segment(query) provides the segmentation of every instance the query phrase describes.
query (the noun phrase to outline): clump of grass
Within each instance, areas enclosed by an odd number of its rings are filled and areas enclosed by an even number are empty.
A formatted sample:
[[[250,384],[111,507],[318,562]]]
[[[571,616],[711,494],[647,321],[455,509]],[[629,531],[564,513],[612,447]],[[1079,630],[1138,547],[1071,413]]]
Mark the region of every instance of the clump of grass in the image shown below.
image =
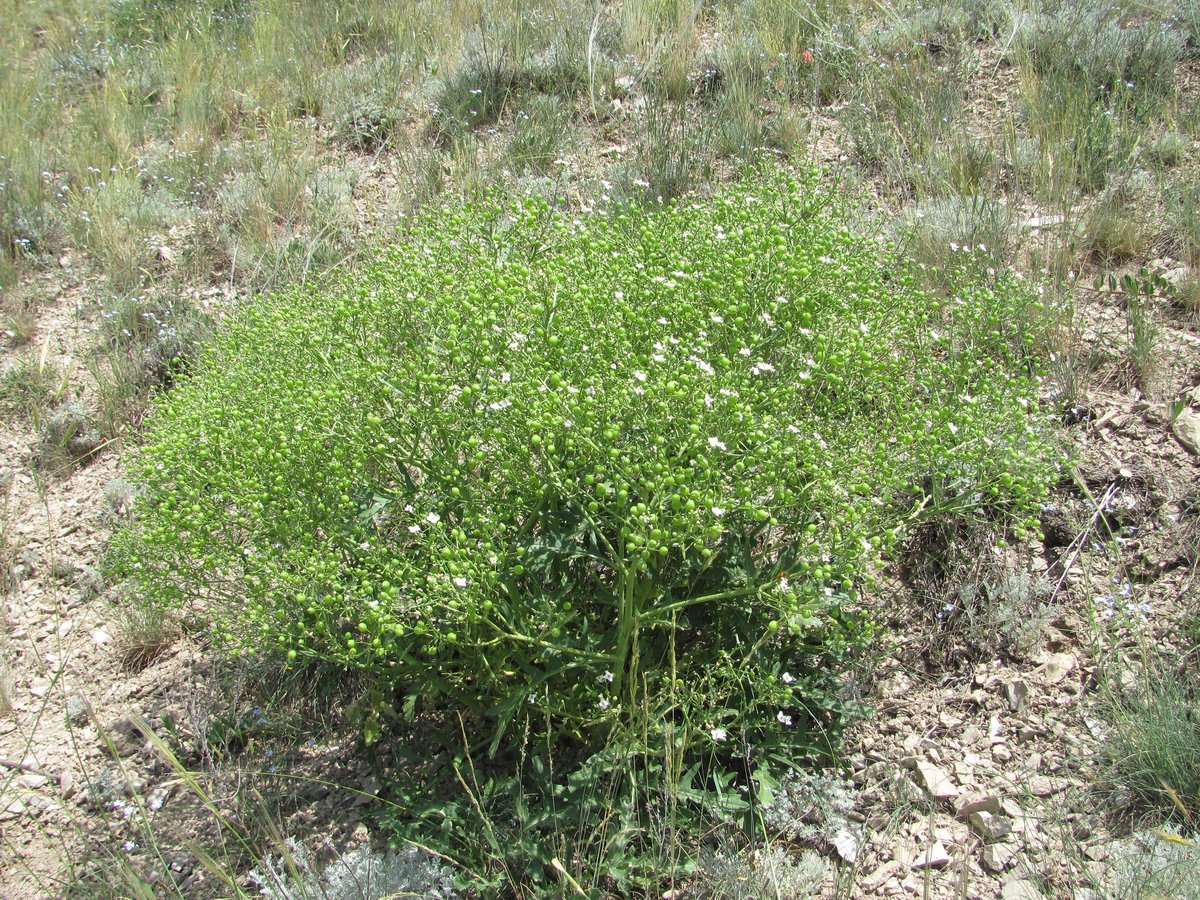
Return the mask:
[[[170,227],[181,220],[182,210],[163,192],[155,190],[147,191],[136,173],[118,171],[101,178],[94,178],[89,190],[78,189],[71,192],[67,203],[71,235],[78,246],[86,248],[114,291],[128,292],[143,286],[159,267],[158,249]]]
[[[980,196],[963,197],[949,196],[925,200],[909,209],[902,220],[907,254],[915,261],[935,274],[948,274],[963,265],[983,263],[997,268],[1005,265],[1015,245],[1017,233],[1015,216],[1008,204]]]
[[[1160,369],[1161,363],[1159,356],[1162,334],[1157,315],[1149,299],[1139,295],[1125,295],[1127,343],[1124,360],[1125,373],[1128,379],[1145,394],[1152,394],[1155,384],[1155,378]]]
[[[97,428],[92,414],[81,400],[68,400],[41,416],[38,426],[39,446],[34,460],[39,466],[51,470],[62,470],[93,456],[104,443],[104,438]]]
[[[515,112],[513,135],[508,147],[508,157],[517,172],[543,174],[549,171],[564,149],[565,137],[569,127],[569,111],[562,100],[552,95],[534,95]]]
[[[182,297],[155,292],[116,298],[102,314],[100,332],[101,343],[91,369],[96,386],[97,428],[107,438],[114,438],[138,423],[153,393],[171,388],[178,376],[185,372],[212,327],[210,318]]]
[[[931,656],[940,663],[955,665],[963,661],[1002,656],[1016,660],[1030,652],[1056,611],[1050,599],[1051,585],[1024,571],[1007,571],[993,553],[999,537],[983,522],[973,522],[953,515],[926,522],[911,534],[902,563],[902,577],[912,591],[931,630]]]
[[[1147,173],[1137,172],[1123,178],[1114,180],[1109,184],[1086,214],[1083,225],[1084,229],[1083,248],[1108,264],[1121,263],[1142,257],[1151,247],[1155,233],[1147,220],[1146,212],[1150,201],[1151,187]]]
[[[335,70],[331,75],[326,89],[329,95],[326,105],[329,109],[336,138],[350,148],[360,152],[376,153],[391,144],[404,121],[404,114],[400,104],[400,84],[397,75],[397,66],[388,58],[370,60]]]
[[[958,67],[937,65],[924,55],[910,59],[894,60],[872,69],[864,78],[855,101],[843,110],[842,117],[860,161],[869,170],[885,177],[895,190],[908,191],[913,183],[913,173],[922,167],[958,122],[963,98],[961,72]]]
[[[1184,49],[1181,37],[1152,17],[1135,24],[1122,23],[1120,7],[1097,0],[1062,0],[1047,6],[1045,10],[1022,16],[1017,32],[1017,43],[1036,72],[1057,82],[1060,89],[1082,91],[1094,99],[1100,92],[1124,86],[1135,94],[1139,105],[1159,99],[1172,89],[1176,62]]]
[[[68,374],[50,361],[43,347],[43,352],[37,354],[27,353],[9,359],[0,374],[0,407],[18,412],[36,424],[41,412],[49,407],[61,397],[66,388]]]
[[[1131,677],[1121,680],[1114,677],[1101,696],[1100,709],[1109,727],[1105,748],[1103,771],[1108,781],[1127,792],[1139,811],[1159,819],[1185,824],[1194,823],[1200,815],[1200,691],[1194,666],[1176,668],[1164,659],[1150,659]]]
[[[1104,896],[1113,900],[1140,900],[1153,897],[1173,898],[1173,900],[1200,900],[1200,852],[1192,839],[1164,829],[1154,829],[1140,832],[1119,843],[1114,849],[1103,885]]]
[[[21,575],[18,566],[19,560],[24,544],[15,534],[14,522],[10,517],[10,500],[14,477],[14,473],[8,469],[0,471],[0,599],[6,598],[20,583]]]
[[[713,172],[713,136],[709,131],[691,120],[684,106],[667,101],[652,101],[647,108],[644,126],[639,135],[633,161],[614,168],[613,177],[617,194],[629,199],[654,203],[678,198],[705,185]]]
[[[436,94],[430,126],[435,143],[445,149],[466,132],[499,122],[510,103],[518,84],[518,72],[513,63],[497,50],[477,48],[468,53],[459,67],[440,81]]]
[[[1166,212],[1162,238],[1175,254],[1193,268],[1200,267],[1200,180],[1193,177],[1183,177],[1172,181],[1164,193]]]
[[[110,623],[123,666],[130,671],[142,671],[165,653],[177,641],[181,634],[179,617],[160,604],[153,603],[126,590],[118,590],[114,599],[108,604],[110,612],[108,619]]]

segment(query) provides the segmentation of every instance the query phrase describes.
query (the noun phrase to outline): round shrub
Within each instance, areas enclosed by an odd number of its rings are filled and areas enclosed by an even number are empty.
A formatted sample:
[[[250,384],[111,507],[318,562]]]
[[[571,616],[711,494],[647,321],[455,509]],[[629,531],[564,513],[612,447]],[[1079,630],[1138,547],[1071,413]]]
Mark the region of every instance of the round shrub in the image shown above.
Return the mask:
[[[138,501],[139,525],[121,538],[127,574],[138,588],[165,604],[195,604],[210,617],[214,636],[240,651],[277,654],[290,665],[319,662],[362,673],[373,687],[363,723],[369,740],[391,709],[463,711],[493,751],[515,735],[595,750],[620,732],[653,743],[668,729],[685,749],[741,754],[746,742],[795,748],[814,740],[807,727],[828,722],[839,701],[829,680],[836,660],[865,633],[855,596],[911,523],[948,509],[1026,529],[1052,477],[1045,422],[1035,404],[1036,377],[1027,351],[1030,296],[1017,283],[962,284],[951,299],[926,292],[895,258],[844,228],[838,200],[807,182],[753,176],[712,200],[575,215],[533,199],[478,203],[427,217],[395,246],[336,284],[294,288],[241,310],[198,372],[155,411],[137,469],[148,488]]]

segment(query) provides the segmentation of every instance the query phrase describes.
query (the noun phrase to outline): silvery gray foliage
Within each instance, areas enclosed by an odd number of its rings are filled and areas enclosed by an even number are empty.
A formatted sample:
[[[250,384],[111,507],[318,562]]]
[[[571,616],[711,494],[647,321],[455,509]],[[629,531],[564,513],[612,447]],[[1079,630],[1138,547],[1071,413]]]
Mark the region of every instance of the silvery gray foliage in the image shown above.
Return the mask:
[[[715,852],[703,859],[699,873],[698,883],[701,897],[734,900],[761,900],[765,898],[778,898],[782,900],[804,900],[819,896],[827,875],[827,866],[820,856],[811,851],[805,851],[796,857],[790,856],[780,847],[774,845],[766,848],[732,853]]]
[[[357,847],[346,852],[330,865],[321,870],[304,846],[289,837],[284,855],[264,857],[259,868],[251,872],[249,878],[259,886],[261,895],[272,900],[385,900],[399,896],[432,900],[455,900],[459,897],[448,869],[434,857],[412,846],[397,850],[378,851],[368,847]]]
[[[828,847],[838,847],[840,853],[845,834],[856,834],[860,828],[849,816],[855,806],[856,793],[852,781],[835,773],[794,772],[789,774],[782,779],[773,801],[763,812],[763,821],[770,831],[788,839]]]

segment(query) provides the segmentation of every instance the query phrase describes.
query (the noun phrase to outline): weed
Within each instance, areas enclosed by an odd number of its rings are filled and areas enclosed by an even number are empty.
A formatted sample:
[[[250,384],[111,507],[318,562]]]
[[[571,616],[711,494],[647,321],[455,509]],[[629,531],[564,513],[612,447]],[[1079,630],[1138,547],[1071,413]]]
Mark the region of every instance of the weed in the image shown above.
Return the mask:
[[[868,562],[898,541],[898,525],[872,498],[887,489],[909,518],[984,504],[997,527],[1024,530],[1054,473],[1026,369],[1034,364],[1020,330],[1030,298],[1016,282],[960,283],[962,302],[926,326],[941,305],[897,262],[841,227],[838,206],[814,187],[749,175],[725,196],[576,216],[556,212],[544,199],[480,200],[424,216],[398,248],[337,283],[308,285],[245,308],[199,374],[169,394],[134,476],[149,485],[117,552],[117,569],[143,603],[167,616],[202,599],[218,641],[290,667],[308,663],[362,674],[362,696],[349,713],[370,745],[388,728],[470,718],[472,734],[459,767],[434,750],[444,785],[392,826],[415,837],[430,821],[468,821],[447,840],[490,877],[544,878],[547,858],[586,859],[591,884],[625,869],[626,886],[645,883],[651,852],[636,836],[660,813],[687,834],[721,805],[751,819],[756,808],[740,797],[741,743],[795,757],[824,754],[857,701],[841,692],[834,677],[866,637],[852,594]],[[650,785],[679,783],[690,766],[695,803],[666,815]],[[493,757],[463,800],[445,790]],[[913,436],[909,454],[899,460],[879,433]],[[938,477],[942,491],[913,499],[906,486]],[[395,791],[426,799],[433,786],[399,782]],[[603,834],[584,824],[603,809],[613,820]],[[927,342],[944,340],[964,352],[931,355]],[[620,805],[595,793],[603,785],[625,797]]]

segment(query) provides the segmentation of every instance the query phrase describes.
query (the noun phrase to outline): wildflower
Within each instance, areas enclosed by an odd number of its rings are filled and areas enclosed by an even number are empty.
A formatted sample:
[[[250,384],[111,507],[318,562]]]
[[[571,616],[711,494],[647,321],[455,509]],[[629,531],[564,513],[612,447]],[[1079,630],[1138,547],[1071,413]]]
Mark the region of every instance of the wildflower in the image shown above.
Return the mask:
[[[463,588],[467,587],[467,579],[464,577],[457,577],[453,579],[454,585],[459,588]]]
[[[719,518],[725,514],[725,510],[719,507],[714,506],[711,510],[713,515]]]
[[[801,60],[804,65],[811,65],[814,61],[814,56],[811,50],[805,49],[801,55]]]
[[[794,677],[787,672],[781,674],[781,679],[785,684],[789,685],[793,684],[795,680]]]
[[[786,715],[783,711],[779,711],[776,717],[778,722],[786,727],[791,726],[793,722],[791,715]]]
[[[714,742],[721,742],[726,738],[727,734],[723,728],[716,727],[710,730],[710,736]]]
[[[611,684],[614,680],[614,673],[610,671],[606,670],[603,674],[598,677],[598,680]]]
[[[434,512],[430,512],[425,518],[428,523],[432,525],[437,525],[440,521],[440,516]]]
[[[601,696],[599,703],[599,707],[602,711],[609,709],[611,704],[609,699],[605,696]]]
[[[726,445],[718,438],[714,436],[709,436],[708,441],[711,448],[718,449],[723,451],[727,449]]]

